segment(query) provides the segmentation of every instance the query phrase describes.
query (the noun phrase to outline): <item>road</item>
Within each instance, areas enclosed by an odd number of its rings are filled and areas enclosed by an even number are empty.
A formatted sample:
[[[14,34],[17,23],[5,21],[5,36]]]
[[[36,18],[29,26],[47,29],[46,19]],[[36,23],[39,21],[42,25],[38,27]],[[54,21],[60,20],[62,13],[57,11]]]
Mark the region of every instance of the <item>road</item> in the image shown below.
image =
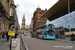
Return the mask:
[[[22,35],[23,38],[26,45],[27,45],[28,49],[29,50],[75,50],[75,44],[74,44],[63,42],[58,41],[54,40],[45,40],[41,39],[33,38],[29,36],[24,36]]]

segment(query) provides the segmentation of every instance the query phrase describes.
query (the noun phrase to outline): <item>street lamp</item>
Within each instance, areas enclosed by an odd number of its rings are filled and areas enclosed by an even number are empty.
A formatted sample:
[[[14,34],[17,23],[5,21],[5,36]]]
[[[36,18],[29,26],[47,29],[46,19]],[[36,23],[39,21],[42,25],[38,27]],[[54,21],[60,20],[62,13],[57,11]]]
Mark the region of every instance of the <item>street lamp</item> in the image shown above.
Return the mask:
[[[69,34],[71,34],[71,30],[70,23],[70,9],[69,0],[68,1],[68,9],[69,21]]]
[[[12,25],[11,23],[9,29],[11,26],[11,31],[13,31],[14,24],[13,26],[13,24],[14,12],[13,8],[11,8],[10,11],[10,16],[12,20]],[[11,45],[12,41],[12,37],[11,35],[10,42],[10,50],[11,50],[11,46],[12,44]]]

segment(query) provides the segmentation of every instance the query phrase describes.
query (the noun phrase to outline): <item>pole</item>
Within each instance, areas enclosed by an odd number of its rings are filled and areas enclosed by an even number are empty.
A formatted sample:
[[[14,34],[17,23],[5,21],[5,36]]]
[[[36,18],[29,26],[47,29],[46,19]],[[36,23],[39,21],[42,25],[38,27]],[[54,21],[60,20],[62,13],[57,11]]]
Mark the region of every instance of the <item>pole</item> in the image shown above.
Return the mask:
[[[10,41],[10,50],[11,50],[12,38],[11,36]]]
[[[70,23],[70,9],[69,0],[68,1],[68,9],[69,21],[69,34],[71,34],[71,30]]]
[[[10,50],[11,50],[12,41],[12,37],[11,35],[10,42]],[[12,26],[13,25],[13,16],[12,15]],[[13,31],[13,26],[12,27],[12,30],[10,31]]]

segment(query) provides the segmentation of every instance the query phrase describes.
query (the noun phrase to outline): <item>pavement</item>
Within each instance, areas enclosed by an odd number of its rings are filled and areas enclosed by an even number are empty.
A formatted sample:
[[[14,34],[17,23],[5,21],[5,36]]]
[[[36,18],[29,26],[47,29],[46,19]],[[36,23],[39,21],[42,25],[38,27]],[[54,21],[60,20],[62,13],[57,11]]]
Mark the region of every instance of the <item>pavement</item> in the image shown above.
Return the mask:
[[[10,50],[9,45],[10,45],[10,42],[5,39],[0,39],[0,50]],[[65,43],[66,44],[66,43],[75,44],[75,41],[70,41],[70,39],[69,38],[66,38],[66,39],[55,39],[56,41],[65,42],[63,44]],[[12,47],[12,50],[20,50],[20,39],[19,38],[17,38],[18,40],[17,40],[17,46],[14,48],[14,47]],[[29,41],[30,42],[33,41],[33,38],[30,39],[29,37],[26,37],[27,38],[26,41],[28,42],[27,40],[28,40],[28,38],[32,41]],[[30,48],[30,44],[32,44],[32,43],[29,44],[29,43],[28,44]],[[24,40],[26,39],[23,36]],[[35,50],[37,47],[35,47]],[[15,43],[13,45],[14,46]],[[36,42],[38,43],[37,41]],[[33,44],[35,43],[36,44],[35,42]],[[37,45],[39,46],[38,44]],[[44,44],[47,45],[47,44]],[[55,43],[55,42],[53,41]],[[32,39],[32,40],[31,39]],[[36,39],[35,39],[36,40]],[[44,41],[45,42],[45,41]],[[40,42],[39,42],[40,43]],[[26,43],[27,44],[27,43]],[[57,44],[57,43],[56,43]],[[34,45],[35,46],[35,45]],[[61,49],[61,48],[60,48]]]
[[[63,39],[55,39],[55,40],[63,42],[75,44],[75,41],[70,41],[70,38],[67,38]]]
[[[0,39],[0,50],[10,50],[10,42],[5,39]],[[20,50],[20,38],[16,38],[15,41],[12,41],[12,47],[11,50]],[[17,42],[15,43],[15,41]],[[16,44],[16,45],[15,44]]]
[[[5,39],[0,39],[0,50],[9,50],[9,48],[10,42]]]

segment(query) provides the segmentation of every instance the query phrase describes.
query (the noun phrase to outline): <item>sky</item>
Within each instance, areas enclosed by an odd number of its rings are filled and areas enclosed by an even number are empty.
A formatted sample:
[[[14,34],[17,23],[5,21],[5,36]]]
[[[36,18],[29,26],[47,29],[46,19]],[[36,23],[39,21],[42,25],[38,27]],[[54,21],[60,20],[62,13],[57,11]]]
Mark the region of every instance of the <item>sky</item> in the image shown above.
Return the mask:
[[[34,10],[35,12],[38,6],[38,4],[42,11],[43,10],[47,9],[47,10],[53,6],[58,0],[14,0],[15,5],[17,5],[17,9],[16,7],[18,19],[20,26],[21,27],[23,15],[25,15],[26,22],[25,20],[26,24],[26,25],[30,25],[31,21],[31,19],[33,16]]]

